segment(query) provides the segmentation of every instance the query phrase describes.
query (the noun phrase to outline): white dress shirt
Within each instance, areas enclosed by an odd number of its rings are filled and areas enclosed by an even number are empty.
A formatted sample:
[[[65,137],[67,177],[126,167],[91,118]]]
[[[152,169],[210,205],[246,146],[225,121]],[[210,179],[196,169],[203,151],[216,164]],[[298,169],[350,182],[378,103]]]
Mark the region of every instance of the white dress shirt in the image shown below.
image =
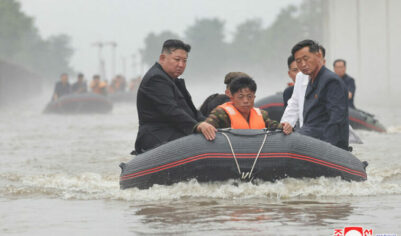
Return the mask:
[[[303,125],[303,111],[304,105],[305,95],[309,80],[309,76],[304,74],[300,71],[296,76],[293,93],[291,98],[288,100],[288,104],[281,119],[281,123],[284,122],[288,122],[293,128],[298,120],[301,128]]]

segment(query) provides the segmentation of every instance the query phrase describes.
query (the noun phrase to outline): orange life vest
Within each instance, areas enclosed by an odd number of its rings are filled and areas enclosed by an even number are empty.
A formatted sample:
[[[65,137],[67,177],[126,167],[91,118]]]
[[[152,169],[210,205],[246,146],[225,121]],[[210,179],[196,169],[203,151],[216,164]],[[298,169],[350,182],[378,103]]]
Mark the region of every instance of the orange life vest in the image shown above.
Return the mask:
[[[249,124],[239,111],[233,106],[232,102],[227,102],[223,104],[219,106],[219,107],[224,109],[225,111],[229,116],[231,123],[231,128],[234,129],[262,129],[266,128],[265,122],[263,118],[262,114],[259,108],[252,108],[250,112],[249,120]]]

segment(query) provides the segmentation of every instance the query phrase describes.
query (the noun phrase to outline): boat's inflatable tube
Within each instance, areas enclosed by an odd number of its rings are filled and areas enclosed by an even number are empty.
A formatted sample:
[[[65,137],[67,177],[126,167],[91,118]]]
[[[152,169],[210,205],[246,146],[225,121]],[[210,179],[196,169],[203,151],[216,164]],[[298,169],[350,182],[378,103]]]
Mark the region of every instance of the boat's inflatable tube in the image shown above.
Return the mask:
[[[285,109],[284,108],[283,93],[281,92],[276,93],[276,94],[262,98],[255,102],[254,106],[264,110],[268,112],[270,118],[277,121],[280,121]]]
[[[323,176],[330,177],[340,176],[344,180],[362,181],[368,179],[365,170],[366,165],[360,161],[349,152],[322,141],[295,133],[286,136],[282,132],[259,130],[227,130],[217,132],[215,141],[208,141],[200,134],[194,134],[178,139],[137,156],[127,163],[121,163],[120,187],[124,189],[134,187],[141,189],[148,188],[155,184],[167,185],[196,178],[199,182],[222,181],[233,179],[256,179],[271,181],[287,177],[302,178],[306,177],[311,178]]]
[[[75,113],[106,113],[112,110],[113,106],[110,100],[105,96],[93,93],[85,93],[81,94],[72,94],[64,96],[57,100],[48,104],[44,111],[46,113],[59,113],[63,114],[68,113],[70,114]]]
[[[386,132],[386,128],[376,119],[375,119],[374,115],[368,113],[358,109],[349,108],[349,121],[351,126],[355,129],[361,129],[374,131],[381,132]]]
[[[386,132],[385,128],[373,115],[358,109],[349,108],[349,123],[353,129],[361,129],[380,132]],[[255,107],[259,107],[259,108],[267,111],[272,119],[280,121],[285,109],[284,110],[283,93],[276,93],[276,94],[269,96],[263,98],[255,102]]]
[[[137,96],[136,92],[115,92],[117,93],[112,93],[108,95],[109,99],[114,103],[134,103],[136,102],[136,98]]]

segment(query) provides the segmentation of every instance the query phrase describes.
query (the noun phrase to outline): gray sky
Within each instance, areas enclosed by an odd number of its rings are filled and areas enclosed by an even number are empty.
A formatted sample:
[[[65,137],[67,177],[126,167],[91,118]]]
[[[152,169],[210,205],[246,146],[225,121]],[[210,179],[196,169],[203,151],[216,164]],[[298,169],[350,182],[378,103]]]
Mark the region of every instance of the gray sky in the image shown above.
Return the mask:
[[[75,50],[71,63],[75,70],[84,72],[87,78],[98,71],[98,49],[91,44],[97,41],[117,41],[117,64],[116,73],[123,72],[123,57],[126,61],[126,73],[129,77],[139,73],[132,69],[133,60],[131,55],[138,54],[138,49],[142,47],[144,39],[150,32],[159,33],[166,29],[183,36],[185,28],[193,24],[196,19],[217,17],[225,22],[226,40],[229,40],[237,25],[248,19],[261,18],[264,26],[271,24],[282,8],[290,4],[299,4],[302,0],[250,0],[246,1],[236,0],[19,0],[23,10],[26,14],[35,18],[35,23],[44,38],[61,33],[69,35],[72,39],[72,45]],[[111,73],[111,47],[104,47],[103,54],[106,64],[106,74]]]

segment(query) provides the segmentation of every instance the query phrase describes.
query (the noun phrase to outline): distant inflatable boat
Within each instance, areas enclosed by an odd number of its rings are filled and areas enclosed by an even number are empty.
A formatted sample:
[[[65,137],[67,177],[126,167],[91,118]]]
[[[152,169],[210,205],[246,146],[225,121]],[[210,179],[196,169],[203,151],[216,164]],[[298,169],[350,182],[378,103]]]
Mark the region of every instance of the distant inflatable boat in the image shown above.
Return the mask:
[[[108,95],[109,99],[114,103],[135,103],[136,101],[136,96],[137,96],[136,92],[117,92]]]
[[[100,95],[93,93],[84,93],[82,94],[73,94],[67,95],[62,97],[56,101],[50,102],[47,106],[44,111],[46,113],[59,113],[63,114],[70,113],[68,114],[79,113],[107,113],[111,111],[113,107],[112,103],[106,96]]]
[[[255,102],[254,106],[264,110],[268,112],[270,118],[277,121],[280,121],[285,109],[284,108],[283,93],[280,92],[273,95],[262,98],[259,100]]]
[[[379,132],[386,132],[386,129],[373,115],[358,109],[349,108],[349,120],[350,124],[353,129],[361,129]],[[263,98],[255,102],[255,107],[259,107],[259,108],[267,111],[272,119],[280,121],[285,109],[284,110],[283,93],[276,93],[276,94],[269,96]]]
[[[120,187],[123,189],[135,187],[141,189],[146,189],[155,184],[164,185],[169,185],[179,182],[194,179],[200,182],[221,181],[232,179],[252,180],[257,179],[267,181],[272,181],[288,177],[297,178],[313,178],[322,176],[331,177],[340,177],[345,180],[364,181],[367,177],[365,169],[366,165],[349,152],[322,141],[295,133],[287,135],[277,131],[253,130],[224,130],[217,132],[215,141],[208,141],[200,134],[195,134],[178,139],[137,156],[127,163],[121,163]]]

